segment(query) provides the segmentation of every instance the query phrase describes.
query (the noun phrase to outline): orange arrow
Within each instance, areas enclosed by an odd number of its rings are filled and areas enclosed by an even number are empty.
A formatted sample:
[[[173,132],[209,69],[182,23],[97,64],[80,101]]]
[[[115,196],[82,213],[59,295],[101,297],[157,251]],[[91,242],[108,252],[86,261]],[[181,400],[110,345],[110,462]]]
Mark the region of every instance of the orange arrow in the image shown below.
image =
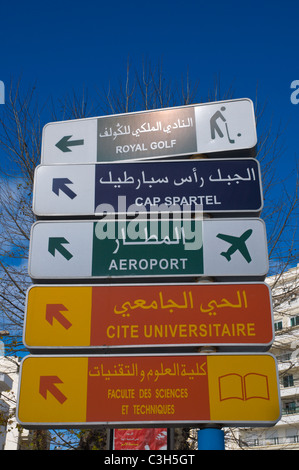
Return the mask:
[[[46,307],[46,321],[48,321],[52,326],[53,324],[53,319],[56,318],[56,319],[65,329],[69,329],[72,325],[72,323],[60,312],[63,311],[68,311],[68,309],[62,304],[47,304]]]
[[[67,397],[59,390],[55,384],[58,383],[63,383],[61,379],[60,379],[56,376],[40,376],[40,381],[39,392],[46,400],[47,398],[47,392],[50,392],[62,405],[66,399],[67,401]]]

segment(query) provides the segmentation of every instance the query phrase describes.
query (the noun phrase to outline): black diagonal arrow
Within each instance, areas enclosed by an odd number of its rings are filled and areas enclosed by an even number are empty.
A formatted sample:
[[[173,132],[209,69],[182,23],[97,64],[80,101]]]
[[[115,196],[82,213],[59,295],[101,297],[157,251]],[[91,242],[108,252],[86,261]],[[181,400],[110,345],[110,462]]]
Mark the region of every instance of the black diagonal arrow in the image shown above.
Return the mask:
[[[68,147],[76,146],[79,146],[84,145],[84,139],[70,141],[72,135],[68,136],[64,136],[60,141],[55,144],[58,149],[59,149],[63,152],[69,152],[73,151]]]
[[[69,198],[74,199],[77,195],[75,192],[70,189],[67,185],[69,184],[73,184],[73,182],[67,178],[53,178],[52,189],[53,192],[58,196],[59,196],[59,191],[61,191],[66,194]]]
[[[62,255],[62,256],[68,260],[69,260],[74,256],[62,245],[66,244],[70,244],[69,243],[64,237],[49,237],[48,249],[49,253],[53,255],[55,258],[56,250]]]

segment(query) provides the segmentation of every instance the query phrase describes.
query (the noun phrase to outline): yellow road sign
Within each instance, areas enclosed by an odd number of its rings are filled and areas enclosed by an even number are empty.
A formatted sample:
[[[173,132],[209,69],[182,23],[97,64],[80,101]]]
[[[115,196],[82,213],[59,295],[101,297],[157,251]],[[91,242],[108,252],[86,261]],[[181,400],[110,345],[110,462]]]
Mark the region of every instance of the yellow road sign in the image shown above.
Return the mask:
[[[134,426],[142,424],[153,426],[160,424],[174,425],[208,423],[220,423],[224,425],[249,426],[273,426],[280,418],[280,402],[278,388],[276,360],[271,354],[171,354],[163,355],[148,355],[46,356],[29,356],[22,361],[17,414],[18,421],[26,428],[35,427],[77,427],[81,428],[102,425],[114,426],[119,425]]]
[[[214,283],[210,284],[175,284],[94,285],[34,285],[27,291],[26,313],[23,342],[31,352],[46,350],[57,351],[63,349],[81,351],[118,347],[145,347],[175,345],[187,345],[196,347],[207,344],[222,347],[238,348],[247,351],[254,347],[262,351],[269,349],[274,338],[270,290],[265,283]]]

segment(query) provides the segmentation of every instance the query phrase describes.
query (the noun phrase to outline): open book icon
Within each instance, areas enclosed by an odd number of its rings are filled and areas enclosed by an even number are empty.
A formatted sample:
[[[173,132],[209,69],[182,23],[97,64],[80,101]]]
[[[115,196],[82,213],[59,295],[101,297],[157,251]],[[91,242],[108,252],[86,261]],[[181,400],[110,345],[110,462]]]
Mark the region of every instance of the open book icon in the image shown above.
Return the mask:
[[[219,387],[220,401],[232,399],[248,400],[254,398],[258,398],[268,400],[270,399],[269,394],[268,376],[256,373],[249,373],[243,376],[235,373],[231,373],[225,375],[218,378],[219,383]]]

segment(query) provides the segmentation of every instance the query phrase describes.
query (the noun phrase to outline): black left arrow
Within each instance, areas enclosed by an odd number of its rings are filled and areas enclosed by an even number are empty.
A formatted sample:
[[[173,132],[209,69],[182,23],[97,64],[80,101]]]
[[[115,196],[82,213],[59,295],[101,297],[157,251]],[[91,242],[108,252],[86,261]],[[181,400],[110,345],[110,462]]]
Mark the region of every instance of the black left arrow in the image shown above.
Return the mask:
[[[71,140],[72,135],[68,136],[65,136],[61,139],[55,144],[56,147],[63,152],[69,152],[73,151],[68,147],[76,146],[79,146],[84,145],[84,139],[74,140],[71,141],[70,138]]]
[[[59,195],[59,191],[61,191],[65,193],[69,198],[74,199],[77,195],[75,192],[70,189],[67,185],[69,184],[73,184],[73,182],[67,178],[53,178],[52,186],[52,190],[58,197]]]

